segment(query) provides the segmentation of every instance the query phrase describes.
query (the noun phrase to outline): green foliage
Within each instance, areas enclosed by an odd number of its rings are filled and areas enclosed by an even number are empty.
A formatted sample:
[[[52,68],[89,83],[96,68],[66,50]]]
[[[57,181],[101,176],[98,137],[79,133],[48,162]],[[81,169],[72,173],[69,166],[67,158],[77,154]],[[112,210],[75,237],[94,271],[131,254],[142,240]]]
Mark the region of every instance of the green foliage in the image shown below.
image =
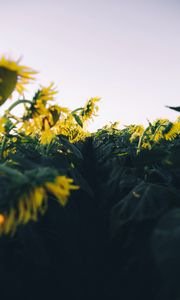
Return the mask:
[[[15,87],[17,83],[17,72],[11,70],[5,69],[7,68],[0,67],[0,105],[2,105],[9,97],[12,93],[15,88]]]
[[[13,103],[0,119],[0,257],[1,299],[21,299],[25,300],[54,298],[71,299],[101,299],[176,300],[180,298],[179,282],[180,266],[180,117],[174,123],[166,119],[160,119],[148,124],[147,128],[133,124],[118,130],[117,123],[105,127],[92,134],[84,130],[86,122],[96,114],[98,98],[91,98],[85,106],[71,111],[66,108],[49,104],[56,92],[52,84],[48,87],[39,89],[31,100],[19,99]],[[9,62],[3,58],[0,62],[0,78],[8,74],[8,67],[17,72],[18,81],[12,83],[9,76],[7,83],[0,81],[0,95],[3,101],[12,93],[15,87],[23,90],[21,78],[31,78],[32,71],[13,62]],[[20,118],[11,113],[14,107],[20,104],[25,104],[25,111]],[[175,110],[179,112],[179,107],[169,107]],[[2,66],[6,66],[5,73]]]

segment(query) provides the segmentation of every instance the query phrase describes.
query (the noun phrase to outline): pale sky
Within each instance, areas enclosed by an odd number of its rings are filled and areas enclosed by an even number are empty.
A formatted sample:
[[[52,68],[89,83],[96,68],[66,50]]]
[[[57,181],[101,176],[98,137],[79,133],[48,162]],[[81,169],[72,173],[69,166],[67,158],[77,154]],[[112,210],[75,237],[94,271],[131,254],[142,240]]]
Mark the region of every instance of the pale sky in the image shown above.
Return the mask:
[[[44,85],[54,81],[59,91],[57,102],[61,105],[74,109],[83,105],[88,98],[96,96],[101,97],[99,115],[91,126],[91,130],[96,129],[104,125],[109,121],[120,121],[121,125],[139,123],[145,124],[147,118],[152,121],[159,117],[174,120],[177,116],[176,112],[168,110],[164,105],[180,106],[180,0],[174,0],[75,0],[0,0],[0,54],[6,54],[16,59],[23,55],[22,63],[39,71],[38,78],[38,83]],[[32,91],[36,88],[32,85]]]

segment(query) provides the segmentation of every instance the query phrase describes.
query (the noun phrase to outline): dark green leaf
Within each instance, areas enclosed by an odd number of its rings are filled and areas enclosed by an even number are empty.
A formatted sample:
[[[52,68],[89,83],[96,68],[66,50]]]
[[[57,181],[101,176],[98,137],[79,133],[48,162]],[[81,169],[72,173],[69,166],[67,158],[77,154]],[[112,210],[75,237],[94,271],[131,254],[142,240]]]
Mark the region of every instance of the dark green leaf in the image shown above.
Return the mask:
[[[79,126],[83,127],[83,124],[79,116],[78,115],[73,113],[74,114],[72,114]]]
[[[178,107],[165,106],[173,110],[180,112],[180,106]]]

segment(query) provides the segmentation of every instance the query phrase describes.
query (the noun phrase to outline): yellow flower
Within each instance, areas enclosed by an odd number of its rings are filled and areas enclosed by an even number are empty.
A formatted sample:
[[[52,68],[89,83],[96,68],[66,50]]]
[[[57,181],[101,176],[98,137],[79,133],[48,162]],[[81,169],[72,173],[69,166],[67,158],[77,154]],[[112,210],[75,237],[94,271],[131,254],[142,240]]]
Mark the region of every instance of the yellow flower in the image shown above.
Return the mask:
[[[42,99],[38,99],[36,102],[35,106],[34,104],[34,109],[32,113],[32,116],[35,117],[39,115],[46,115],[47,113],[47,107],[46,109],[45,104],[40,100]]]
[[[51,127],[53,127],[59,119],[61,112],[61,110],[59,106],[57,105],[50,106],[47,108],[45,107],[43,103],[39,104],[41,105],[36,106],[37,108],[37,109],[33,114],[33,118],[40,116],[39,117],[43,120],[47,119],[50,126]]]
[[[23,93],[25,89],[24,85],[26,85],[30,80],[34,79],[33,74],[37,73],[28,67],[21,65],[20,66],[18,61],[9,60],[2,56],[0,60],[0,103],[1,105],[10,97],[12,93],[15,89],[21,94]]]
[[[141,136],[142,136],[142,135],[144,131],[144,127],[141,125],[134,125],[134,127],[133,125],[131,129],[130,127],[131,138],[130,136],[130,142],[132,142]]]
[[[1,225],[5,222],[5,218],[3,214],[0,214],[0,225]]]
[[[13,154],[15,154],[17,150],[16,149],[15,147],[8,147],[10,148],[5,149],[2,154],[3,158],[7,158],[10,153]]]
[[[34,187],[31,191],[23,194],[19,199],[16,208],[12,206],[8,212],[4,213],[0,213],[0,234],[14,234],[18,226],[28,223],[30,221],[37,221],[39,215],[43,215],[46,212],[48,204],[48,200],[47,193],[50,193],[56,197],[59,203],[63,206],[67,203],[68,198],[70,195],[70,191],[79,189],[79,186],[73,185],[73,179],[69,178],[65,176],[56,176],[53,182],[46,182],[41,186]]]
[[[52,129],[56,136],[57,135],[64,135],[68,138],[71,143],[77,142],[77,141],[85,139],[88,135],[89,136],[91,135],[80,126],[77,123],[71,113],[66,116],[67,117],[60,118]]]
[[[0,134],[4,134],[5,132],[5,125],[7,120],[6,119],[2,117],[1,119],[0,117]]]
[[[40,214],[44,214],[47,208],[47,196],[46,191],[44,187],[40,186],[35,188],[27,194],[23,194],[20,198],[18,202],[17,208],[10,208],[9,212],[4,214],[0,214],[0,234],[14,234],[15,231],[18,225],[25,224],[30,221],[37,221],[38,219],[38,215]]]
[[[152,136],[154,142],[157,142],[163,138],[162,130],[158,129],[160,130],[155,131],[157,132]]]
[[[143,142],[141,147],[145,149],[149,149],[150,151],[151,147],[151,146],[149,142]]]
[[[16,143],[17,141],[17,137],[13,137],[12,140],[12,142]]]
[[[50,122],[50,118],[48,119],[49,116],[37,115],[36,118],[34,115],[33,119],[28,120],[24,121],[22,125],[19,129],[19,132],[23,132],[27,135],[29,135],[33,137],[37,135],[39,136],[41,145],[42,144],[50,144],[54,137],[55,137],[55,133],[51,129]]]
[[[67,202],[68,198],[70,194],[70,190],[75,190],[79,189],[79,186],[76,186],[71,183],[73,183],[73,179],[68,178],[65,176],[57,176],[54,182],[47,182],[46,181],[45,186],[48,192],[54,195],[62,206],[65,206]]]
[[[17,226],[16,219],[16,213],[14,208],[11,208],[9,213],[7,214],[0,214],[1,217],[0,218],[1,219],[0,226],[0,234],[5,234],[14,233],[15,230]]]
[[[42,102],[46,102],[52,100],[54,100],[54,95],[55,95],[59,92],[55,89],[57,88],[55,87],[53,82],[47,87],[45,87],[41,86],[41,88],[38,93],[37,98],[39,100]]]
[[[41,136],[40,140],[41,144],[50,144],[54,137],[54,136],[53,132],[52,132],[49,124],[47,119],[45,119],[44,122],[44,128],[41,132],[41,134],[40,132]]]
[[[94,116],[95,116],[97,111],[98,111],[98,107],[96,103],[101,99],[97,97],[93,98],[90,98],[92,99],[88,100],[84,108],[81,113],[81,115],[83,119],[83,121],[87,121],[88,120]]]
[[[37,221],[38,215],[39,213],[44,214],[47,208],[47,196],[46,192],[44,188],[40,186],[35,188],[27,195],[25,194],[20,198],[18,206],[18,212],[19,210],[18,218],[17,220],[18,224],[26,223],[30,221],[30,220]]]
[[[34,121],[35,120],[27,120],[29,121],[24,121],[22,125],[18,130],[18,132],[22,132],[26,134],[27,135],[35,135],[35,133],[37,129],[35,126]]]
[[[180,136],[180,121],[177,121],[173,123],[169,131],[168,132],[164,134],[164,138],[167,140],[172,140],[178,136],[179,134]]]

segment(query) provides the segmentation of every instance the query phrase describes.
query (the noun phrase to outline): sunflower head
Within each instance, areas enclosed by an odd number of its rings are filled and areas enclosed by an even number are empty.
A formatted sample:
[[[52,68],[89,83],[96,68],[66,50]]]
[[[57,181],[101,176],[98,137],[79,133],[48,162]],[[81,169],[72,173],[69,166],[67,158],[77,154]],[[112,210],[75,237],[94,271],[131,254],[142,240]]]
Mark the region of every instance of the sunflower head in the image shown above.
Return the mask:
[[[0,59],[0,105],[1,105],[11,96],[12,92],[16,89],[18,93],[22,94],[23,93],[25,89],[24,85],[28,83],[31,80],[35,78],[33,76],[36,72],[29,68],[25,66],[21,65],[19,65],[19,61],[15,61],[7,59],[3,56]]]
[[[100,98],[98,97],[94,97],[96,98],[92,98],[89,100],[87,102],[81,113],[81,115],[83,119],[83,121],[86,121],[90,119],[94,116],[96,116],[96,112],[98,111],[98,107],[97,102],[99,102]]]

